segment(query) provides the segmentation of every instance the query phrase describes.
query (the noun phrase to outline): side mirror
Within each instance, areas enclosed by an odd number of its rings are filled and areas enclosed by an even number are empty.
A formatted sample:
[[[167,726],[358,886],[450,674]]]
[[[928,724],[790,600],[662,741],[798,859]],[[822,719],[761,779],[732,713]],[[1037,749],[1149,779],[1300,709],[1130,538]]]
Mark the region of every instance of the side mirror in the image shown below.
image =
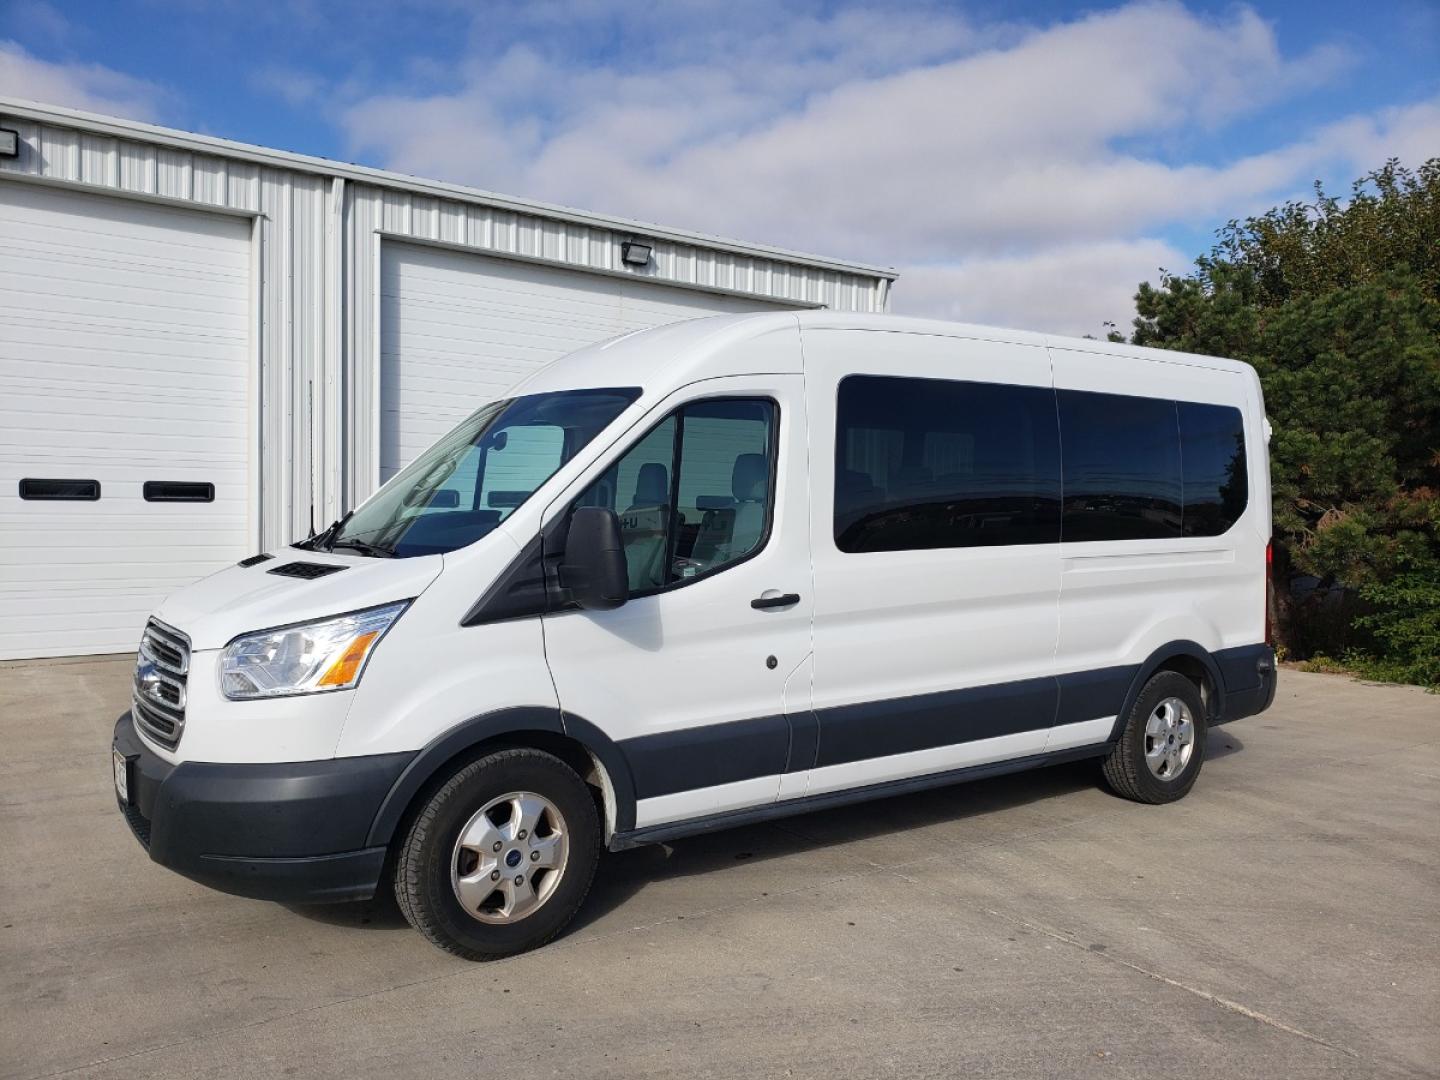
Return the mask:
[[[446,488],[435,491],[428,503],[429,508],[452,509],[458,508],[460,504],[459,490]]]
[[[583,507],[574,511],[570,521],[560,575],[562,585],[569,590],[574,601],[585,610],[610,610],[623,605],[628,598],[628,571],[619,520],[614,511],[600,507]]]

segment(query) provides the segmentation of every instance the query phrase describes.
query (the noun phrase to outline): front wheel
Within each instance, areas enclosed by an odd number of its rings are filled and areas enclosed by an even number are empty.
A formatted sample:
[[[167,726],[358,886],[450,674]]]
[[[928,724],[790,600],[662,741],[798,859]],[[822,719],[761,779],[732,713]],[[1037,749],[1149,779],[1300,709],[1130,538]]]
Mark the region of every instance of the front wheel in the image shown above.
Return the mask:
[[[398,903],[410,924],[441,949],[471,960],[495,959],[535,948],[555,937],[576,914],[588,891],[597,865],[601,842],[599,818],[589,788],[571,768],[550,754],[528,748],[495,752],[459,768],[420,808],[396,856],[394,885]]]
[[[1156,674],[1145,684],[1129,712],[1121,736],[1104,762],[1103,774],[1109,786],[1122,797],[1157,805],[1182,798],[1193,787],[1204,760],[1206,724],[1203,700],[1195,684],[1178,672],[1164,671]]]

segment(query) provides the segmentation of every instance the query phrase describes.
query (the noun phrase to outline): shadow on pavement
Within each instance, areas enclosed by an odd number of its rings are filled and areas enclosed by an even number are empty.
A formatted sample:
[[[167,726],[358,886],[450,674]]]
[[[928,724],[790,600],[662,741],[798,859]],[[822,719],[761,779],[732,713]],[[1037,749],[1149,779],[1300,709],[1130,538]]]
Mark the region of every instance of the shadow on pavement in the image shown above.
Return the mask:
[[[295,914],[313,921],[329,925],[367,930],[410,930],[408,925],[397,905],[390,885],[386,880],[371,900],[323,904],[288,904],[282,905]]]
[[[619,907],[650,884],[670,879],[720,873],[740,862],[771,860],[913,829],[961,821],[1101,786],[1097,762],[1091,759],[778,819],[774,822],[730,829],[618,853],[604,853],[587,901],[566,933],[575,933]],[[388,886],[383,886],[371,901],[318,905],[285,905],[297,915],[324,924],[368,930],[409,929]],[[1208,732],[1207,763],[1243,751],[1245,744],[1225,727]]]
[[[571,927],[573,933],[620,906],[651,883],[670,879],[720,873],[740,862],[770,860],[997,812],[1094,787],[1097,780],[1096,763],[1085,761],[877,800],[780,819],[774,822],[716,832],[606,856],[588,901]]]
[[[1244,750],[1246,746],[1239,737],[1232,733],[1230,726],[1220,728],[1209,731],[1206,746],[1206,762],[1223,758]]]

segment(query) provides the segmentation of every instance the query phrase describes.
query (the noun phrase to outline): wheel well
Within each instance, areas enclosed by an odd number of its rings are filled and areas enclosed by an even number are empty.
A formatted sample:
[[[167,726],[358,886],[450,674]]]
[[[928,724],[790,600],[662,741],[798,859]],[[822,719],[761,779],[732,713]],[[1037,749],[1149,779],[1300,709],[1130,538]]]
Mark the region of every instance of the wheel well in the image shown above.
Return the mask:
[[[500,749],[533,749],[552,754],[574,770],[593,791],[603,824],[606,843],[615,830],[616,806],[614,790],[606,770],[597,757],[579,741],[561,733],[541,730],[525,730],[496,735],[479,741],[460,750],[438,765],[427,779],[413,794],[402,813],[391,838],[391,848],[407,834],[415,815],[435,791],[457,770],[487,754]]]
[[[1166,671],[1177,672],[1196,684],[1205,707],[1207,718],[1213,719],[1217,707],[1216,690],[1212,674],[1203,662],[1195,657],[1183,654],[1177,654],[1166,659],[1155,668],[1155,672]]]

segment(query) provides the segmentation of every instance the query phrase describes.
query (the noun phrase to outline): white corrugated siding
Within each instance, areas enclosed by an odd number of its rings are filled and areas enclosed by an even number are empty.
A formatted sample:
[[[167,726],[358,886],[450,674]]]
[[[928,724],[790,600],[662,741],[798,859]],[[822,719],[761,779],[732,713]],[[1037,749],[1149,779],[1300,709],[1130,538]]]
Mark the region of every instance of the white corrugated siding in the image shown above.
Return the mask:
[[[338,164],[332,176],[317,159],[289,159],[256,148],[200,146],[201,140],[171,131],[135,132],[135,125],[67,114],[60,110],[0,105],[4,125],[19,130],[21,149],[18,159],[0,159],[0,173],[23,174],[69,185],[171,199],[254,216],[252,343],[261,373],[258,546],[274,547],[307,532],[312,516],[320,526],[371,492],[378,462],[379,236],[411,237],[551,261],[558,265],[630,272],[619,263],[619,246],[631,231],[566,217],[562,211],[522,211],[458,192],[452,198],[429,194],[423,181],[359,179]],[[849,272],[824,263],[744,253],[718,245],[654,239],[655,259],[635,277],[781,301],[860,311],[884,310],[888,278],[882,273]]]
[[[381,434],[372,419],[381,413],[379,369],[381,323],[379,274],[381,237],[412,238],[500,254],[524,256],[574,268],[628,272],[645,281],[747,294],[759,301],[775,301],[859,311],[882,311],[884,302],[877,278],[656,240],[651,266],[631,272],[620,262],[620,244],[633,234],[371,185],[352,182],[346,190],[348,347],[347,354],[354,358],[347,393],[347,415],[356,418],[346,493],[351,505],[368,496],[381,469]]]
[[[659,284],[645,278],[588,273],[579,269],[393,240],[382,243],[381,265],[379,477],[383,483],[482,404],[499,397],[534,370],[567,353],[618,334],[705,315],[744,313],[771,306],[771,300]]]
[[[253,540],[256,547],[282,544],[308,530],[311,498],[309,388],[317,362],[323,362],[326,325],[323,298],[325,260],[324,225],[327,186],[324,178],[135,141],[94,135],[65,127],[18,120],[6,114],[6,124],[19,130],[23,148],[19,159],[0,161],[0,169],[98,188],[148,195],[254,214],[259,224],[254,273],[261,289],[253,322],[260,332],[251,345],[261,354],[261,439],[259,523],[264,533]]]
[[[10,183],[0,192],[0,461],[0,659],[124,651],[135,648],[146,617],[167,594],[242,557],[252,544],[251,514],[250,227],[248,221],[147,204],[120,205],[115,199],[46,186]],[[19,497],[23,480],[93,480],[100,490],[97,501],[54,501]],[[143,499],[145,482],[203,482],[214,485],[213,501],[164,503]]]

